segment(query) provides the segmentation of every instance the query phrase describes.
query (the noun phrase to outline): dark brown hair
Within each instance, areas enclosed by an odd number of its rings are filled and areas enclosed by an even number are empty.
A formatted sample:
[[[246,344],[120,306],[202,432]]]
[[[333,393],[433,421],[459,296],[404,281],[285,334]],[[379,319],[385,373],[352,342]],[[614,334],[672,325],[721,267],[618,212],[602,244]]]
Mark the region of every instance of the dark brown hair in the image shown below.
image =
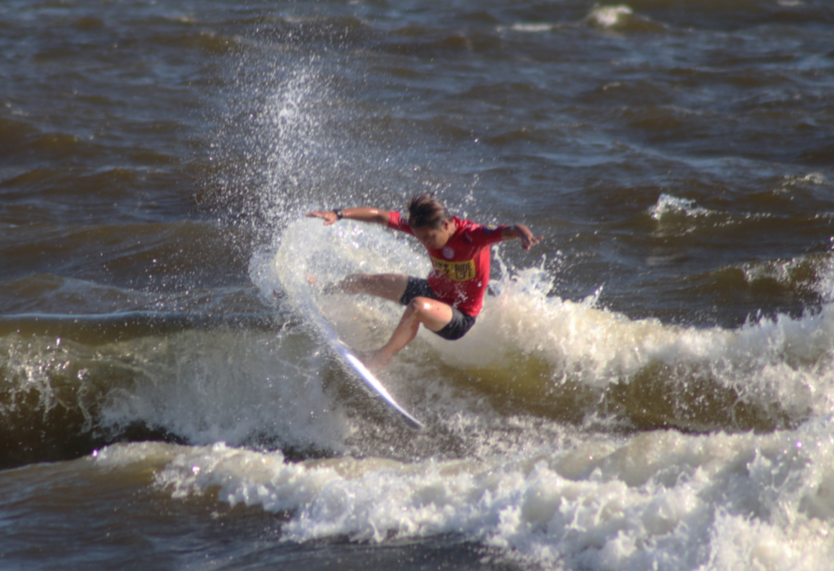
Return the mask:
[[[433,228],[440,228],[443,222],[452,218],[444,205],[439,201],[435,199],[433,193],[425,193],[413,196],[408,206],[409,212],[409,223],[411,227],[416,228],[432,227]]]

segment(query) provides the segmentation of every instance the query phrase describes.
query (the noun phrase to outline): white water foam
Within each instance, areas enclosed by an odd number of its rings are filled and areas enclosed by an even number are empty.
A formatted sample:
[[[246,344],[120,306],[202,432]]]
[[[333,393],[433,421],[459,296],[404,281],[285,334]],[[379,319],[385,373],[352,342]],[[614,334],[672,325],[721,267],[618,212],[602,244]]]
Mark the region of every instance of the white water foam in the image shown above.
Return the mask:
[[[657,202],[649,211],[652,218],[659,222],[665,217],[673,216],[698,217],[704,217],[716,213],[702,207],[697,206],[695,200],[682,198],[669,195],[664,193],[660,195]]]
[[[508,558],[553,568],[633,570],[730,569],[739,564],[753,570],[828,569],[834,555],[834,419],[830,417],[810,422],[798,430],[762,435],[751,434],[690,436],[668,431],[645,433],[629,438],[587,438],[569,448],[518,449],[515,453],[478,459],[436,460],[408,463],[378,458],[342,458],[289,463],[279,452],[264,453],[232,448],[222,444],[206,447],[178,447],[161,444],[119,444],[97,452],[95,462],[106,469],[124,469],[156,458],[155,484],[178,500],[209,494],[223,504],[255,506],[289,516],[281,531],[283,541],[300,541],[345,536],[354,541],[382,542],[452,533],[497,548]]]
[[[758,261],[742,264],[740,268],[744,275],[747,282],[751,283],[761,280],[772,280],[786,287],[796,287],[815,292],[825,304],[834,302],[834,238],[831,238],[832,250],[824,254],[800,255],[791,259]]]

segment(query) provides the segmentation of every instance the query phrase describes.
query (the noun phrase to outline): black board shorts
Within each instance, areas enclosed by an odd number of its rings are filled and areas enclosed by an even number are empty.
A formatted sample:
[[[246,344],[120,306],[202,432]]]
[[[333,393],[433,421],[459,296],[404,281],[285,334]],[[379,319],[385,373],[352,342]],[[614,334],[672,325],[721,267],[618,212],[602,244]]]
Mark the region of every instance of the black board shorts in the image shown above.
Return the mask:
[[[441,337],[448,340],[456,340],[461,338],[469,331],[476,321],[476,318],[462,312],[454,306],[452,308],[453,315],[451,320],[445,327],[438,331],[434,332]],[[426,279],[409,276],[406,289],[400,301],[401,305],[408,305],[415,297],[425,297],[437,300],[437,298]]]

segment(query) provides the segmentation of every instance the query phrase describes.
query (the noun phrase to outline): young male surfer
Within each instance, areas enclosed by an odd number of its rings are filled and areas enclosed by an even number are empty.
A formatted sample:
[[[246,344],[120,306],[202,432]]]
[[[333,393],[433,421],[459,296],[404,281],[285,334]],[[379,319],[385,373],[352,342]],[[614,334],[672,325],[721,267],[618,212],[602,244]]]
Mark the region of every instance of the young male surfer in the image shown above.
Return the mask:
[[[443,204],[427,193],[412,198],[408,206],[409,214],[407,218],[395,212],[368,207],[351,208],[342,210],[309,212],[305,216],[323,219],[328,226],[344,219],[383,224],[416,237],[427,249],[433,268],[427,279],[398,274],[352,274],[325,289],[325,293],[368,294],[404,304],[406,309],[390,340],[381,348],[365,356],[366,365],[372,368],[385,368],[393,356],[415,338],[420,324],[447,340],[456,340],[464,336],[473,325],[482,307],[490,272],[490,245],[504,240],[521,239],[523,249],[528,250],[540,241],[525,225],[485,226],[451,216]]]

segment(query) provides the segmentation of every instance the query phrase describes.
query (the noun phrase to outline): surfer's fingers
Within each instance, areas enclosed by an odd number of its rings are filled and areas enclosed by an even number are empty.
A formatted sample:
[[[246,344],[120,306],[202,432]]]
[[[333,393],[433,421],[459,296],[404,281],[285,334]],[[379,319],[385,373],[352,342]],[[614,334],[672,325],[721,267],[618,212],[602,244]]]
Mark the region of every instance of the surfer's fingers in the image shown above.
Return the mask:
[[[338,217],[336,215],[333,211],[312,211],[305,214],[306,217],[316,218],[320,218],[324,220],[325,226],[333,224],[338,221]]]
[[[541,238],[537,238],[529,229],[526,225],[521,224],[517,224],[512,227],[517,237],[521,240],[522,249],[528,250],[533,246],[541,241]]]
[[[534,246],[541,242],[543,239],[543,237],[530,236],[529,238],[522,238],[522,246],[524,250],[530,250]]]

